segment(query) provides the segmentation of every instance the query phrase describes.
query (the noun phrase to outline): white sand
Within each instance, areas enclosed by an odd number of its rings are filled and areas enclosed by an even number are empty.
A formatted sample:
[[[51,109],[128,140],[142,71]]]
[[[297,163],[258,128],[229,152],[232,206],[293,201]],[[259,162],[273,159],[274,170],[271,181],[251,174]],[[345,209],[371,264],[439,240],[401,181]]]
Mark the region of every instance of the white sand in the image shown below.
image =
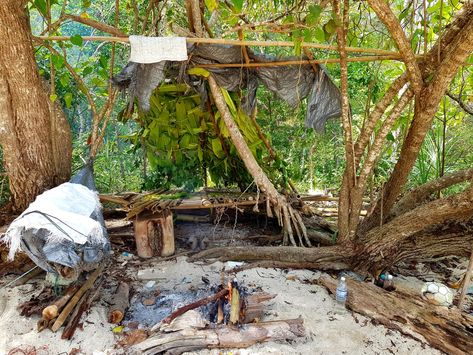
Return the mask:
[[[267,303],[267,311],[264,320],[297,318],[300,314],[304,320],[307,336],[293,343],[267,343],[256,345],[244,350],[205,350],[194,354],[369,354],[441,354],[436,350],[427,345],[381,326],[375,326],[365,317],[347,312],[341,316],[333,314],[334,301],[323,287],[303,283],[299,280],[312,280],[318,277],[321,273],[301,270],[286,273],[282,270],[266,269],[252,269],[238,274],[239,282],[250,287],[259,286],[266,292],[277,294],[276,298]],[[112,326],[106,322],[106,307],[98,302],[94,304],[83,324],[83,330],[78,329],[71,341],[60,340],[61,332],[54,334],[48,330],[39,333],[35,330],[38,317],[25,318],[19,316],[16,308],[18,304],[28,299],[41,288],[41,281],[37,280],[33,283],[0,292],[0,354],[7,354],[10,349],[19,346],[32,345],[36,347],[47,346],[47,352],[38,352],[38,354],[66,354],[73,348],[80,348],[83,354],[116,354],[125,353],[120,348],[114,349],[119,336],[112,333]],[[200,265],[187,263],[182,256],[178,261],[143,265],[136,260],[129,261],[123,268],[124,272],[135,279],[134,286],[140,286],[146,282],[141,278],[156,278],[158,289],[165,290],[186,291],[191,286],[195,287],[203,284],[201,278],[205,276],[213,283],[219,283],[222,264]],[[139,268],[141,277],[137,278]]]

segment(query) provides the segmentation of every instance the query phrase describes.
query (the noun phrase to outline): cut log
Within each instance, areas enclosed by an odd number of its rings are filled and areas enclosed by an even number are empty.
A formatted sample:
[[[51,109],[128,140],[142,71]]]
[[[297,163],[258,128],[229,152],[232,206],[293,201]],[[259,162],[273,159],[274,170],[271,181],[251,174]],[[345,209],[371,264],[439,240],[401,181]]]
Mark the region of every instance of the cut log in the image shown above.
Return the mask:
[[[134,346],[132,349],[140,353],[151,355],[165,352],[167,353],[180,354],[190,349],[197,350],[207,348],[245,348],[260,342],[293,340],[299,337],[305,336],[305,331],[302,318],[295,319],[266,322],[245,325],[240,328],[228,327],[223,327],[215,329],[198,330],[194,329],[188,329],[179,332],[167,334],[158,334]]]
[[[173,221],[172,212],[168,209],[162,210],[162,212],[150,215],[151,214],[142,214],[136,217],[134,225],[135,229],[135,236],[137,251],[138,255],[143,258],[150,258],[154,256],[164,256],[164,257],[173,255],[175,251],[174,234]]]
[[[473,317],[461,312],[457,308],[449,309],[445,307],[431,305],[420,298],[420,294],[416,294],[410,291],[403,289],[402,293],[397,291],[393,292],[388,292],[370,283],[362,283],[348,278],[348,291],[347,307],[353,311],[369,317],[389,328],[410,336],[420,341],[426,340],[431,346],[450,354],[462,354],[471,353],[471,341],[473,334]],[[327,288],[332,294],[336,292],[337,280],[328,276],[321,276],[318,283]]]
[[[113,297],[112,301],[112,305],[110,308],[108,315],[108,321],[113,324],[118,324],[123,320],[126,310],[129,305],[129,291],[130,289],[128,284],[122,281],[117,288],[116,292]]]

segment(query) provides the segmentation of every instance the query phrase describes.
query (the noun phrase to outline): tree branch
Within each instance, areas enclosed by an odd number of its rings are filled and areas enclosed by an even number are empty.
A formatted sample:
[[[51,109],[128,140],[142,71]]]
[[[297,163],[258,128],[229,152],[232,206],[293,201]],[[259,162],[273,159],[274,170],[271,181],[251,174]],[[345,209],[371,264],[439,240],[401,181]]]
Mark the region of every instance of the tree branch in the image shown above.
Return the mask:
[[[421,72],[413,52],[398,19],[391,10],[388,4],[383,0],[368,0],[370,7],[375,11],[377,16],[384,24],[395,41],[406,66],[415,95],[418,96],[423,88],[423,81]]]
[[[381,216],[388,216],[391,210],[408,178],[410,172],[414,165],[425,137],[431,125],[439,104],[448,86],[459,68],[473,51],[473,22],[472,11],[464,11],[453,21],[456,25],[448,29],[442,38],[446,38],[452,41],[443,47],[445,51],[440,54],[443,60],[439,66],[429,66],[434,72],[424,72],[424,76],[433,75],[431,82],[423,88],[421,97],[416,103],[414,115],[408,134],[403,144],[399,158],[381,196],[371,214],[365,218],[357,233],[361,235],[383,222]],[[436,46],[430,50],[425,62],[431,63],[434,57],[438,58],[438,51]],[[451,35],[450,30],[454,32],[455,36]],[[464,26],[458,29],[460,25]]]
[[[473,168],[470,169],[460,170],[424,184],[418,187],[407,194],[395,205],[388,219],[392,219],[406,212],[415,208],[419,205],[425,202],[426,199],[434,193],[451,186],[473,178]]]
[[[341,82],[340,86],[341,96],[342,118],[342,123],[344,135],[344,140],[346,164],[346,173],[344,176],[340,192],[338,224],[339,234],[339,241],[342,242],[348,240],[351,228],[350,229],[349,218],[351,206],[351,200],[350,193],[356,184],[356,176],[352,128],[350,113],[350,108],[348,94],[348,76],[347,61],[346,40],[346,36],[348,28],[348,1],[344,0],[342,26],[337,28],[337,40],[340,56]],[[340,13],[337,0],[333,0],[332,5],[335,12],[340,19]]]
[[[74,21],[99,30],[106,33],[119,37],[129,37],[125,33],[115,27],[92,19],[74,15],[70,14],[67,14],[63,16],[66,18]]]
[[[378,121],[392,102],[398,93],[401,89],[407,82],[407,75],[403,74],[396,79],[391,85],[382,98],[377,104],[362,127],[361,132],[355,144],[355,164],[358,165],[374,130]]]
[[[454,101],[467,113],[471,115],[473,115],[473,104],[469,104],[464,102],[461,98],[460,95],[457,96],[452,93],[453,92],[448,91],[447,90],[446,95]]]

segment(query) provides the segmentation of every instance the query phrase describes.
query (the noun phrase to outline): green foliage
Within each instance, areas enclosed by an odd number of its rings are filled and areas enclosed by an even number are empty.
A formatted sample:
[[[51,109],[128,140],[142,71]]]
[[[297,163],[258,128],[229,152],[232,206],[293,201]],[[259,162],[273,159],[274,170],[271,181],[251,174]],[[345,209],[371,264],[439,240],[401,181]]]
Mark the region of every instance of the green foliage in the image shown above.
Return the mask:
[[[100,191],[140,190],[173,185],[192,189],[203,185],[205,167],[210,181],[217,185],[239,184],[245,187],[252,181],[237,154],[219,114],[214,112],[216,124],[228,150],[227,154],[208,113],[200,109],[200,99],[184,86],[164,85],[153,94],[152,111],[133,115],[133,120],[123,123],[112,120],[105,134],[105,143],[96,160],[95,171]],[[303,192],[313,188],[327,188],[338,189],[344,167],[344,154],[342,132],[339,120],[330,121],[323,136],[304,128],[305,101],[294,109],[277,99],[264,88],[258,90],[258,122],[279,157],[271,161],[250,119],[240,111],[238,95],[225,93],[227,104],[254,154],[264,169],[279,186],[284,186],[290,177]],[[107,100],[110,71],[111,45],[83,41],[84,36],[104,34],[78,23],[66,21],[50,35],[71,35],[71,41],[50,44],[62,55],[51,55],[44,47],[38,46],[36,53],[41,75],[50,81],[51,62],[55,71],[55,92],[50,98],[63,106],[74,134],[74,170],[82,165],[88,149],[86,140],[91,128],[90,108],[85,96],[87,89],[99,108]],[[301,41],[312,41],[334,45],[338,22],[329,7],[324,9],[312,2],[296,2],[292,0],[233,0],[227,1],[205,0],[204,16],[208,22],[212,13],[216,11],[218,16],[211,29],[217,37],[237,38],[237,32],[232,28],[246,22],[281,25],[280,31],[273,31],[271,25],[245,29],[245,38],[252,40],[292,40],[295,48],[265,47],[265,53],[279,56],[302,55]],[[413,187],[446,173],[473,165],[473,122],[454,101],[447,99],[442,104],[410,177],[408,187]],[[402,62],[385,61],[370,63],[348,63],[349,93],[355,138],[368,114],[380,99],[389,83],[406,70]],[[395,0],[392,5],[417,54],[422,53],[425,41],[430,46],[438,37],[454,12],[463,5],[458,0],[450,1],[435,1],[427,1],[428,19],[423,19],[422,2],[410,3]],[[147,3],[120,2],[119,28],[127,34],[168,35],[171,22],[187,29],[187,18],[183,1],[170,0],[161,9],[160,5],[147,17]],[[393,40],[365,2],[351,3],[348,45],[396,50]],[[371,181],[374,189],[387,180],[396,162],[413,112],[407,108],[388,135]],[[83,0],[66,4],[66,13],[84,16],[109,24],[114,24],[114,0]],[[44,32],[50,6],[52,23],[58,18],[64,2],[56,0],[36,0],[29,2],[32,31],[37,34]],[[465,102],[471,101],[473,82],[471,67],[467,67],[454,81],[451,90],[461,95]],[[115,73],[126,64],[128,50],[125,46],[116,45]],[[310,50],[316,59],[334,57],[337,53],[321,50]],[[111,116],[118,117],[126,104],[124,98],[119,98]],[[337,64],[326,66],[336,83],[341,73]],[[83,83],[78,83],[66,68],[63,53]],[[205,77],[208,73],[205,69],[193,68],[191,74]],[[427,37],[424,37],[424,21],[427,25]]]
[[[176,186],[194,189],[203,185],[206,170],[211,185],[224,186],[236,184],[244,188],[250,184],[252,180],[244,166],[229,138],[229,133],[218,112],[201,111],[200,95],[188,93],[189,88],[184,85],[164,84],[155,90],[150,100],[151,106],[149,112],[140,112],[138,119],[141,127],[140,131],[126,138],[135,145],[145,147],[147,154],[147,158],[154,173],[153,188]],[[236,97],[232,97],[227,91],[222,90],[227,104],[250,149],[259,162],[269,170],[272,170],[263,160],[264,154],[264,146],[250,118],[235,103]]]

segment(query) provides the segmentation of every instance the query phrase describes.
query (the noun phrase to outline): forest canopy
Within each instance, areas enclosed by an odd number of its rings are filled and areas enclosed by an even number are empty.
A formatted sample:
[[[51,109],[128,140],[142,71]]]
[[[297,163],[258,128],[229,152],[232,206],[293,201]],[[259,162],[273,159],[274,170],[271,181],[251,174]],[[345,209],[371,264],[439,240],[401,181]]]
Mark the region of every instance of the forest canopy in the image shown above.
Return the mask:
[[[375,232],[382,236],[390,224],[401,223],[403,216],[414,206],[428,210],[429,200],[436,198],[432,215],[457,198],[459,204],[411,229],[405,237],[450,219],[463,201],[469,199],[472,152],[471,65],[473,4],[469,1],[419,1],[387,3],[381,0],[308,3],[304,1],[152,1],[140,4],[135,1],[72,2],[48,0],[35,0],[2,7],[4,37],[17,32],[21,35],[7,46],[1,57],[3,63],[14,63],[18,53],[25,53],[25,62],[3,68],[6,94],[15,110],[3,103],[5,127],[13,133],[2,136],[4,167],[3,199],[10,198],[14,210],[22,210],[40,192],[65,180],[89,159],[94,161],[97,184],[100,192],[112,192],[175,187],[193,190],[203,185],[260,189],[268,194],[284,231],[292,238],[292,233],[307,235],[303,226],[284,195],[290,190],[308,192],[329,189],[339,195],[338,236],[340,242],[352,241]],[[341,119],[329,120],[323,134],[304,127],[304,118],[312,109],[308,99],[301,99],[291,106],[279,99],[273,91],[262,87],[257,91],[251,112],[242,108],[250,87],[232,92],[224,91],[216,73],[201,63],[194,64],[187,73],[194,80],[203,80],[210,101],[197,98],[186,81],[164,82],[151,96],[151,111],[142,111],[131,97],[120,93],[111,81],[127,63],[129,52],[127,36],[133,34],[151,36],[183,36],[189,42],[240,41],[242,63],[216,63],[224,66],[235,65],[241,74],[249,73],[251,67],[277,66],[278,59],[289,57],[285,67],[323,69],[340,89]],[[371,196],[370,214],[360,222],[362,199]],[[14,82],[23,73],[32,80],[23,83]],[[252,53],[262,53],[274,59],[268,60]],[[420,188],[422,200],[413,198]],[[33,98],[28,102],[24,90]]]

